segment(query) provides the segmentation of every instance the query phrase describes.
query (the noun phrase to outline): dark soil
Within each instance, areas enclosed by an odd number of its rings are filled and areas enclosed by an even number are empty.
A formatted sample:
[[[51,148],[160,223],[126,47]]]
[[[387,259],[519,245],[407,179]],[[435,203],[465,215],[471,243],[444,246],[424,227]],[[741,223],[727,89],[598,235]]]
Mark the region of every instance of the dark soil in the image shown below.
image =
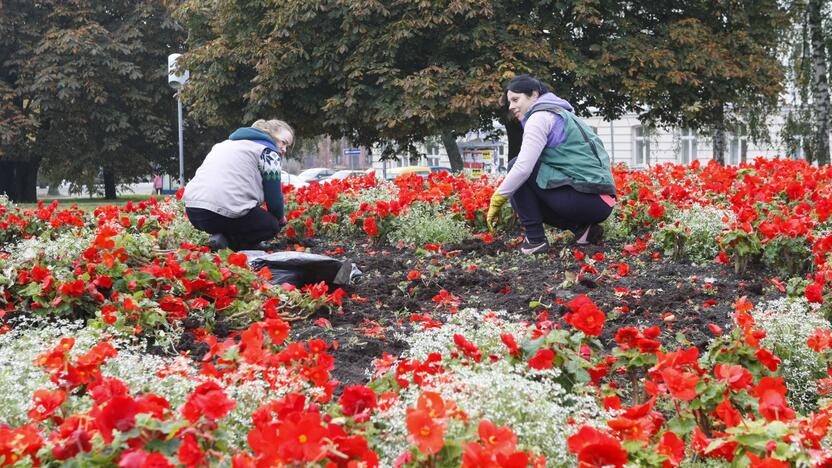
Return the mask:
[[[668,349],[693,345],[703,350],[712,336],[706,325],[713,322],[726,330],[730,327],[734,300],[745,295],[754,304],[783,294],[766,281],[771,274],[759,268],[743,276],[735,275],[730,265],[709,264],[699,267],[686,262],[671,262],[648,250],[637,255],[626,253],[622,244],[610,243],[600,246],[552,245],[548,254],[521,256],[513,242],[502,240],[486,243],[478,239],[444,247],[440,251],[419,255],[411,248],[312,239],[301,243],[308,251],[351,260],[365,273],[360,283],[345,289],[353,299],[345,298],[341,311],[321,310],[307,320],[292,323],[292,340],[319,338],[338,343],[337,348],[329,350],[335,359],[334,377],[344,385],[367,382],[373,360],[385,353],[399,356],[407,346],[395,336],[411,332],[415,325],[411,318],[414,314],[429,315],[432,320],[444,321],[452,306],[438,304],[432,300],[443,289],[459,299],[458,309],[469,308],[505,310],[523,320],[534,321],[545,307],[551,319],[568,327],[560,318],[568,309],[562,304],[584,293],[608,315],[600,341],[611,350],[616,330],[623,326],[649,327],[657,324],[663,330],[660,339]],[[208,350],[206,344],[195,342],[187,330],[178,347],[198,359]],[[592,263],[599,273],[585,273],[581,279],[577,277],[581,263],[575,259],[575,249],[587,254],[583,262]],[[631,267],[628,275],[618,277],[616,265],[624,261]],[[214,332],[221,338],[230,333],[219,322]],[[417,269],[424,278],[409,282],[407,274]],[[274,244],[274,251],[291,247],[284,241]],[[332,327],[320,326],[320,317],[328,320]],[[185,321],[186,330],[201,325]],[[535,309],[529,308],[532,301],[545,305]],[[598,254],[603,254],[603,260],[589,260]],[[331,253],[339,247],[345,252],[339,255]]]
[[[450,306],[439,306],[431,299],[443,289],[460,299],[458,310],[469,307],[494,310],[504,309],[522,319],[533,321],[542,310],[529,308],[534,300],[547,306],[552,320],[558,321],[567,308],[558,304],[584,293],[608,315],[601,341],[610,350],[614,345],[613,338],[617,329],[628,325],[642,327],[657,325],[662,329],[661,341],[670,349],[692,344],[704,350],[712,336],[706,325],[713,322],[726,330],[730,327],[734,300],[745,295],[754,304],[783,294],[766,281],[771,273],[758,269],[743,276],[735,275],[730,265],[711,264],[700,266],[663,260],[649,250],[635,256],[624,253],[623,245],[614,243],[598,246],[580,246],[586,255],[585,262],[600,252],[605,258],[593,263],[599,274],[585,274],[580,282],[563,283],[581,270],[574,254],[577,245],[553,245],[547,254],[527,257],[519,254],[517,248],[500,240],[487,244],[478,239],[459,244],[444,246],[440,252],[417,256],[414,249],[360,244],[329,244],[324,241],[306,243],[313,253],[324,253],[341,246],[345,253],[336,257],[352,260],[365,273],[362,281],[347,291],[367,300],[345,300],[342,312],[319,314],[302,323],[293,324],[293,336],[297,339],[321,338],[338,341],[340,347],[332,352],[336,363],[334,376],[344,384],[365,383],[372,360],[386,353],[400,355],[406,344],[394,338],[395,333],[407,333],[412,329],[411,314],[430,314],[433,320],[445,321]],[[619,278],[613,265],[623,261],[632,268],[628,275]],[[327,330],[313,323],[319,317],[329,319],[333,329]],[[407,281],[407,273],[414,269],[422,272],[423,280]],[[384,328],[368,331],[370,321]]]

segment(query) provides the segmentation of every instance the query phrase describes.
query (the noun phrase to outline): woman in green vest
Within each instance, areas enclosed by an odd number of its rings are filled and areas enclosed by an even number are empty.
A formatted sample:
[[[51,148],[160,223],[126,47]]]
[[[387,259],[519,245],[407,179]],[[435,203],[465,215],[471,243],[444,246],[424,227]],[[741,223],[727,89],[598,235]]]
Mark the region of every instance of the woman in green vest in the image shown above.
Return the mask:
[[[498,212],[509,199],[525,230],[525,240],[521,247],[522,254],[543,253],[549,248],[542,225],[546,224],[573,232],[578,244],[598,243],[602,239],[603,229],[599,224],[609,216],[615,203],[615,186],[608,155],[601,141],[583,121],[574,115],[572,106],[566,101],[553,94],[538,80],[528,75],[518,75],[508,83],[506,93],[509,111],[520,120],[524,130],[520,153],[509,164],[509,172],[492,196],[487,216],[488,226],[492,229],[499,220]]]

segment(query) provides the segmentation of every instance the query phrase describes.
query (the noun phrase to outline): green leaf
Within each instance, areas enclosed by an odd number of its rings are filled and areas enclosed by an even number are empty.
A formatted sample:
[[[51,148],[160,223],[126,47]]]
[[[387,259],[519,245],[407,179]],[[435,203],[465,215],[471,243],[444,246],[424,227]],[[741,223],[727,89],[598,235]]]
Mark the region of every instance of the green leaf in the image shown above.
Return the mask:
[[[688,434],[692,433],[696,426],[696,421],[692,418],[678,415],[668,420],[668,429],[673,432],[682,437]]]
[[[545,340],[545,337],[541,337],[533,340],[529,339],[525,339],[520,343],[520,347],[522,350],[524,355],[529,356],[534,356],[542,346]]]

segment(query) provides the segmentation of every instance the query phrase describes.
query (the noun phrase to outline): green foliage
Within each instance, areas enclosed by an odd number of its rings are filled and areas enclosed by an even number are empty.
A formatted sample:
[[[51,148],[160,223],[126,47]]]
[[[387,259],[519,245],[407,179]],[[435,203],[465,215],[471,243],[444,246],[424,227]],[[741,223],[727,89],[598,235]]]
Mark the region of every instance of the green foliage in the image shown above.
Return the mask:
[[[812,247],[808,240],[803,236],[797,237],[790,237],[781,235],[772,239],[763,246],[763,259],[766,265],[775,270],[779,273],[788,277],[792,277],[799,276],[808,269],[811,263],[812,255]]]
[[[738,227],[722,233],[718,239],[718,242],[722,249],[729,254],[734,263],[735,269],[735,273],[740,274],[744,273],[747,269],[750,263],[758,258],[762,251],[762,244],[754,231],[747,231]]]
[[[624,39],[601,44],[596,63],[573,60],[574,68],[594,66],[604,76],[629,92],[633,101],[650,103],[650,110],[641,117],[652,122],[697,128],[712,128],[723,123],[723,119],[731,120],[732,115],[723,115],[724,104],[732,103],[737,114],[748,108],[762,114],[775,106],[782,87],[783,72],[776,53],[783,30],[789,26],[785,7],[778,2],[768,0],[746,5],[728,1],[708,2],[688,2],[677,7],[662,3],[652,4],[646,8],[611,4],[608,9],[599,9],[592,14],[594,21],[604,21],[624,10],[626,21],[615,22],[609,27],[618,28],[616,36]],[[604,62],[619,65],[601,69]],[[571,41],[560,41],[568,45]]]
[[[388,237],[393,242],[403,242],[410,245],[423,245],[427,243],[437,243],[444,244],[460,242],[471,237],[472,232],[465,222],[445,214],[446,210],[440,205],[421,203],[413,203],[406,213],[395,219],[393,228]]]
[[[732,103],[736,109],[761,109],[777,100],[782,72],[775,53],[780,31],[786,26],[784,10],[773,0],[742,4],[728,1],[636,4],[620,1],[573,0],[555,3],[468,0],[449,2],[262,0],[213,1],[189,0],[177,4],[175,14],[188,31],[189,52],[184,63],[194,75],[187,92],[195,113],[207,123],[226,125],[276,113],[290,119],[305,136],[324,133],[352,138],[365,146],[383,140],[395,140],[402,149],[424,137],[479,128],[488,129],[501,113],[502,84],[516,72],[538,75],[583,112],[595,105],[607,119],[651,105],[643,120],[696,127],[723,121],[724,103]]]
[[[192,0],[178,4],[176,15],[189,32],[188,49],[185,64],[194,76],[186,92],[196,114],[207,123],[226,125],[266,115],[281,115],[292,121],[301,135],[327,134],[352,137],[357,143],[368,145],[382,139],[396,140],[401,147],[447,130],[465,131],[474,128],[489,128],[500,107],[501,83],[517,69],[541,72],[552,58],[541,31],[531,27],[510,3],[469,0],[453,2],[340,2],[293,0],[219,2]]]
[[[660,227],[654,239],[663,249],[666,256],[677,262],[681,260],[684,256],[685,245],[690,233],[690,228],[682,225],[678,222],[665,224]]]

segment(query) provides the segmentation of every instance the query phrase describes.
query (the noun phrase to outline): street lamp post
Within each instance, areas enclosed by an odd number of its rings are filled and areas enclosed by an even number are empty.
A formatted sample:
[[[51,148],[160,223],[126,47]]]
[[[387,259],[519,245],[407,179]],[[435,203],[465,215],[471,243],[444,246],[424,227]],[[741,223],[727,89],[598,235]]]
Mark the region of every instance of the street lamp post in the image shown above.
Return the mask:
[[[185,186],[184,165],[183,123],[183,117],[182,102],[180,94],[181,89],[190,76],[187,70],[178,75],[176,71],[176,61],[182,54],[175,53],[168,56],[168,83],[176,92],[178,116],[178,133],[179,155],[179,178],[180,188]]]

